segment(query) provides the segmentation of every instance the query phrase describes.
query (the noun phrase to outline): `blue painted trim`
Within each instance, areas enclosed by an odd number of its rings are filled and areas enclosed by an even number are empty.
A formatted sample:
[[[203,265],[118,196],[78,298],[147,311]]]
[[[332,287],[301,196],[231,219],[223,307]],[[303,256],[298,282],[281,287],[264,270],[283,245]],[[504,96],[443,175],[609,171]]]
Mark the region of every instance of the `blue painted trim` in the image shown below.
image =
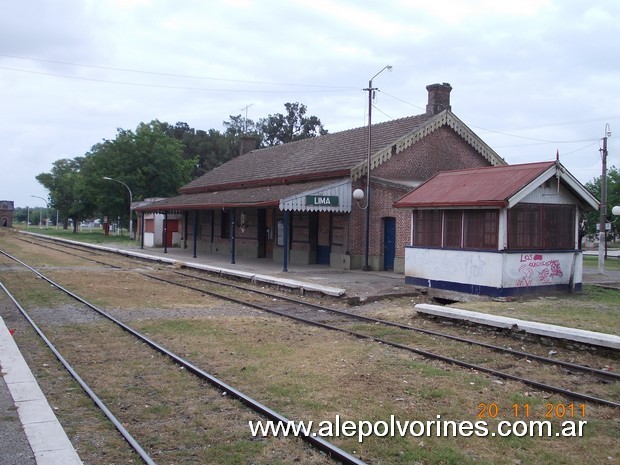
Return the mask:
[[[485,295],[493,297],[502,297],[532,295],[538,295],[546,293],[571,292],[582,292],[582,283],[575,283],[573,290],[569,284],[561,284],[542,286],[519,287],[505,288],[497,288],[493,287],[454,282],[435,280],[405,276],[405,283],[423,287],[445,290],[476,295]]]

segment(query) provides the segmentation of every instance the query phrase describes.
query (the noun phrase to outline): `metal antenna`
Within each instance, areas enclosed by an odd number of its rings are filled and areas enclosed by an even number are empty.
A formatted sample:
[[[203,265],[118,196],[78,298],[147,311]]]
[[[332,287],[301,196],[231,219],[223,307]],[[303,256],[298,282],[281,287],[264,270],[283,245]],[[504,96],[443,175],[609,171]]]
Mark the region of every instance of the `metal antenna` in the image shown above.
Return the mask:
[[[247,127],[248,113],[249,106],[250,107],[254,104],[252,103],[241,109],[239,110],[243,111],[245,110],[244,129],[244,135],[247,131]]]

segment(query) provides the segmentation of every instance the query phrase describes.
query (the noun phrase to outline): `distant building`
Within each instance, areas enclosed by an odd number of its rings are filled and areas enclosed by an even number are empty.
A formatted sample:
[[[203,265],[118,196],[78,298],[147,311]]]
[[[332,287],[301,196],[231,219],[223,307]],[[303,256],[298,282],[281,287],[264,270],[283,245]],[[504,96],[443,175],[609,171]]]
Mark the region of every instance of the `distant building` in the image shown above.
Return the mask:
[[[4,227],[11,228],[12,226],[14,211],[14,202],[7,200],[0,200],[0,227]]]
[[[412,228],[410,242],[405,251],[405,282],[447,292],[498,296],[533,294],[550,291],[580,291],[582,284],[582,253],[579,247],[579,220],[581,212],[599,209],[598,200],[557,161],[490,167],[441,172],[396,202],[395,207],[412,209]]]

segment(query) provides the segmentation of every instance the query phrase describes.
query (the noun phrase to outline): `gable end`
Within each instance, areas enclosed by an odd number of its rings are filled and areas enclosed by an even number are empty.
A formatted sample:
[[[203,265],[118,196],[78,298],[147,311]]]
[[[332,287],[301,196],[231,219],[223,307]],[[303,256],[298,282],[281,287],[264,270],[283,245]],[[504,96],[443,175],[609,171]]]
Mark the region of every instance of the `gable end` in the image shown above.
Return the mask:
[[[389,146],[371,156],[371,170],[376,168],[389,160],[395,154],[400,153],[430,134],[446,125],[451,128],[493,166],[507,165],[507,162],[485,143],[459,119],[450,110],[445,110],[414,131],[398,140],[393,145]],[[366,160],[351,170],[351,176],[354,181],[366,175]]]

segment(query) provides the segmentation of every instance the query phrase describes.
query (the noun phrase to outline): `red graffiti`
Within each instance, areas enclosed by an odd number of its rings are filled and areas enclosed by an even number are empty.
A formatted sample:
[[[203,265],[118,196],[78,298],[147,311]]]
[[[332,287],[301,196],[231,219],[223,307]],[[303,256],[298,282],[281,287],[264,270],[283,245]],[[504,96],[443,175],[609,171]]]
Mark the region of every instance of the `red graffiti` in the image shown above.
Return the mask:
[[[534,284],[534,269],[537,273],[537,279],[540,284],[551,284],[554,277],[562,277],[563,275],[560,262],[556,259],[544,260],[543,254],[522,254],[519,262],[525,263],[518,268],[521,275],[516,281],[516,286],[528,287]]]

